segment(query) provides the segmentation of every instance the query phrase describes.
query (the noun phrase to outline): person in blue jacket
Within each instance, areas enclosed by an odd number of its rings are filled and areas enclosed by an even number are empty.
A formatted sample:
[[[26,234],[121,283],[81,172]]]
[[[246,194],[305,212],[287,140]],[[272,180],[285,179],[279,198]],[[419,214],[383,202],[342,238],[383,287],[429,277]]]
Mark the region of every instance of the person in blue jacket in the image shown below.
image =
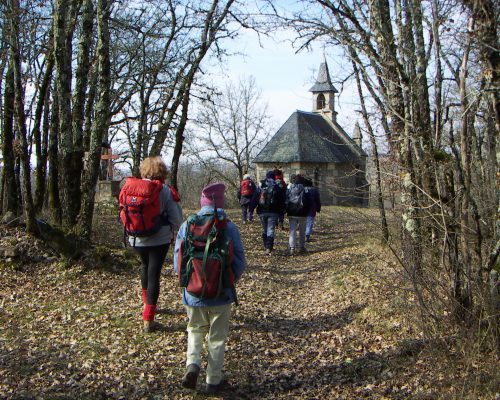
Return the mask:
[[[184,288],[182,292],[182,302],[185,307],[189,320],[187,328],[188,334],[186,360],[186,370],[182,380],[182,387],[195,390],[201,366],[201,353],[205,337],[207,341],[208,357],[208,365],[206,371],[206,392],[215,394],[227,384],[222,372],[224,360],[225,346],[228,336],[231,304],[236,301],[236,291],[232,288],[225,288],[225,295],[214,299],[201,299],[192,295]],[[203,189],[200,201],[201,208],[197,215],[213,214],[216,205],[218,214],[224,214],[225,188],[224,183],[213,183]],[[246,266],[244,251],[239,231],[234,223],[228,221],[226,231],[234,245],[234,254],[232,268],[236,283],[240,278]],[[180,266],[178,260],[181,243],[185,237],[187,225],[184,221],[178,232],[174,252],[174,269],[177,274]]]

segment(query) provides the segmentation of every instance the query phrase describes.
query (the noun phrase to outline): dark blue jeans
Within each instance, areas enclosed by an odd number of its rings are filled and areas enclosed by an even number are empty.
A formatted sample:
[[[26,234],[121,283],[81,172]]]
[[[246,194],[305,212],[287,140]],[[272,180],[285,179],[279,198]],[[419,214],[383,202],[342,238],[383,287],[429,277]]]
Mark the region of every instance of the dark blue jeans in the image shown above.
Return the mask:
[[[244,204],[246,205],[241,205],[242,221],[244,222],[248,220],[248,221],[252,221],[253,219],[253,211],[250,206],[250,204]]]
[[[273,249],[274,239],[275,233],[275,229],[277,225],[278,218],[278,214],[270,214],[266,215],[261,215],[260,218],[263,229],[262,236],[265,249]]]

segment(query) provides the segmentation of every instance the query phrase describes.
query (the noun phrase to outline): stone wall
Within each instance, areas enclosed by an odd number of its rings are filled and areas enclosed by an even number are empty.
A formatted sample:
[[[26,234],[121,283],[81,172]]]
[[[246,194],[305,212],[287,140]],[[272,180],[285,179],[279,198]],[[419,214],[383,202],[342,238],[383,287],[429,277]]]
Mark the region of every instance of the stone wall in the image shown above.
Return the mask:
[[[118,201],[118,197],[120,190],[120,181],[107,181],[101,180],[103,181],[98,181],[97,185],[96,196],[96,203],[108,201],[113,201],[117,203]]]
[[[320,191],[321,201],[323,205],[345,205],[366,206],[368,203],[368,188],[365,177],[363,172],[356,173],[355,167],[351,164],[315,163],[292,163],[283,165],[279,165],[268,163],[259,163],[256,167],[256,175],[257,181],[264,179],[267,171],[272,170],[277,167],[283,171],[285,180],[289,184],[291,174],[300,174],[312,180],[314,184]],[[364,170],[364,164],[359,166],[359,170]]]

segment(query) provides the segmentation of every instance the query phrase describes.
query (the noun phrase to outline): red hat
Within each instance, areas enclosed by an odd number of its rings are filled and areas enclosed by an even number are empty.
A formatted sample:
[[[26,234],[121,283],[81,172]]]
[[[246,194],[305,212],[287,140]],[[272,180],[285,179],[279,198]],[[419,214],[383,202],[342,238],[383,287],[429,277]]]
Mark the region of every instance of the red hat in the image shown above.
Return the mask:
[[[224,197],[225,186],[224,183],[217,182],[211,184],[207,186],[203,189],[201,194],[200,203],[201,207],[206,206],[214,206],[214,205],[218,208],[224,208],[225,195]]]

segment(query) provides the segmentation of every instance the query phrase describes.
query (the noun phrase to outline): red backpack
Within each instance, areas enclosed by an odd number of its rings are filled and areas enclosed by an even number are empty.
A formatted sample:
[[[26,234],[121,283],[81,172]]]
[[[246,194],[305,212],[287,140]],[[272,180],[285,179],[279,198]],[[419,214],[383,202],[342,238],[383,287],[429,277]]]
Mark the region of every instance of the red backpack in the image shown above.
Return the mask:
[[[124,226],[125,233],[131,236],[138,237],[150,236],[157,232],[162,226],[166,224],[166,218],[161,214],[160,193],[163,187],[163,183],[158,180],[148,180],[132,177],[126,179],[125,184],[121,190],[119,195],[120,215],[121,220]]]
[[[242,196],[246,197],[251,196],[254,194],[256,188],[254,183],[252,180],[248,179],[244,179],[241,183],[240,187],[240,191],[241,195]]]
[[[232,267],[234,255],[234,246],[226,231],[227,221],[225,216],[212,214],[192,215],[187,219],[185,236],[181,242],[178,255],[178,274],[180,286],[185,288],[191,295],[203,299],[210,299],[222,297],[225,288],[234,288],[235,279]]]

